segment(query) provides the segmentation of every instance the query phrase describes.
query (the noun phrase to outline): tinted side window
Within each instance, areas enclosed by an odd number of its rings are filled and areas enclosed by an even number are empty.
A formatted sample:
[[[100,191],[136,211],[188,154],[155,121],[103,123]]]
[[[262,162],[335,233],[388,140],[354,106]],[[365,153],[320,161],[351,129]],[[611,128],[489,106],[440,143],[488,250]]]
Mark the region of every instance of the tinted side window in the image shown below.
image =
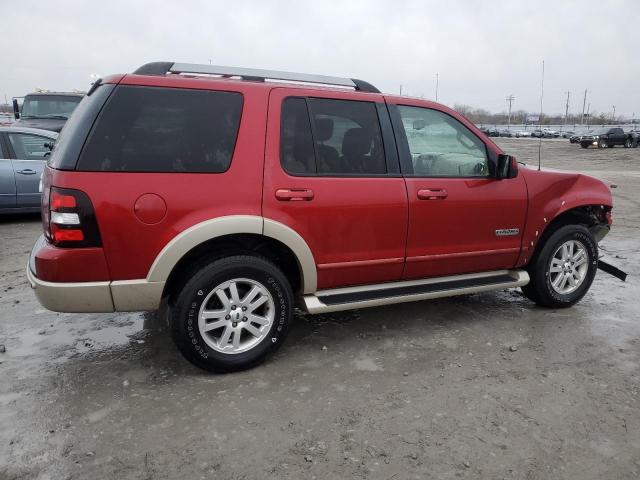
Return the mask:
[[[314,147],[306,102],[305,98],[298,98],[292,97],[284,100],[282,107],[281,124],[281,162],[283,167],[288,173],[297,174],[312,174],[316,173],[316,163]]]
[[[151,87],[119,86],[111,96],[99,116],[82,151],[78,165],[79,170],[100,171],[218,173],[227,170],[231,161],[239,126],[242,107],[242,95],[238,93]]]
[[[317,156],[317,166],[318,174],[374,175],[387,173],[382,137],[378,116],[374,103],[342,100],[311,98],[309,102],[313,126],[313,130]]]
[[[50,149],[44,144],[53,143],[56,141],[55,140],[40,136],[20,133],[7,133],[8,137],[14,152],[16,159],[25,160],[45,160],[50,153]]]
[[[413,166],[413,174],[417,176],[436,177],[484,177],[489,176],[489,168],[486,148],[485,144],[462,124],[452,117],[440,111],[420,107],[398,106],[398,110],[405,130]]]

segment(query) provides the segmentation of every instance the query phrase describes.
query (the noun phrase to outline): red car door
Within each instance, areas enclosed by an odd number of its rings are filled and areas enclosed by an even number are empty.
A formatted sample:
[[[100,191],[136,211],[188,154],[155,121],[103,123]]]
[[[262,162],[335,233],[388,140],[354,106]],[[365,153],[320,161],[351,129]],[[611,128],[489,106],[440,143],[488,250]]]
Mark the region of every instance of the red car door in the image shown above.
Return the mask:
[[[388,98],[391,117],[397,138],[402,170],[406,181],[409,206],[409,223],[404,278],[411,279],[513,268],[519,255],[527,207],[527,195],[525,182],[521,175],[512,179],[497,180],[493,178],[494,166],[499,151],[494,144],[482,140],[474,126],[457,114],[443,106],[424,101],[399,98]]]
[[[293,88],[275,88],[270,95],[268,117],[263,196],[263,217],[283,223],[301,235],[313,252],[318,274],[318,288],[323,289],[341,286],[399,280],[403,271],[407,225],[407,199],[404,181],[401,176],[391,125],[383,96],[375,94],[362,94]]]

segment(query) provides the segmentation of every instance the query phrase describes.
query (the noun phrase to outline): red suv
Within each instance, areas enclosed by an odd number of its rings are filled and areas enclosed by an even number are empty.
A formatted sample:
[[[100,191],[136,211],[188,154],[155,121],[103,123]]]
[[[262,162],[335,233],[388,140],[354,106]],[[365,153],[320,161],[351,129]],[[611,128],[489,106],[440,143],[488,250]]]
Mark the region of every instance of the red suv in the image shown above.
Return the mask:
[[[296,305],[312,314],[515,287],[540,305],[565,308],[582,299],[592,283],[598,263],[597,242],[610,230],[612,201],[610,191],[601,181],[579,174],[529,168],[503,152],[468,120],[445,106],[425,100],[382,94],[367,82],[354,79],[224,67],[160,62],[145,65],[132,74],[107,77],[95,84],[69,120],[57,142],[43,177],[42,217],[44,233],[34,247],[26,274],[41,304],[51,310],[69,312],[104,312],[154,310],[167,299],[172,334],[182,354],[196,365],[214,371],[238,370],[257,364],[283,343]]]

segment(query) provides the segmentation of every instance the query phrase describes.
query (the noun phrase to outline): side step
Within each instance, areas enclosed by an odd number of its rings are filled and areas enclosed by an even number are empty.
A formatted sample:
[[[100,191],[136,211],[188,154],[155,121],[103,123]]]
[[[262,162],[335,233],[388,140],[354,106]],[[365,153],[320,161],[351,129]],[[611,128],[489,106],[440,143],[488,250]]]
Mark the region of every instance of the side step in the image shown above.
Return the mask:
[[[529,274],[523,270],[501,270],[497,271],[434,278],[412,281],[404,281],[325,290],[320,290],[311,295],[304,295],[303,300],[307,311],[312,314],[331,312],[437,298],[524,286],[529,282]]]

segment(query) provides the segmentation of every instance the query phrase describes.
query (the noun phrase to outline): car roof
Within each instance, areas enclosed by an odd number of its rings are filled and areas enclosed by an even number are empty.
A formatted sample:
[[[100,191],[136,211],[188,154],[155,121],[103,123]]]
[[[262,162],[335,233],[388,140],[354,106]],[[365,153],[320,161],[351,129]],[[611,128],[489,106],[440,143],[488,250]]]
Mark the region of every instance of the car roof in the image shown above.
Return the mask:
[[[0,126],[0,132],[19,133],[33,134],[36,135],[45,136],[52,139],[56,139],[59,133],[51,131],[42,129],[24,127],[16,126]]]

